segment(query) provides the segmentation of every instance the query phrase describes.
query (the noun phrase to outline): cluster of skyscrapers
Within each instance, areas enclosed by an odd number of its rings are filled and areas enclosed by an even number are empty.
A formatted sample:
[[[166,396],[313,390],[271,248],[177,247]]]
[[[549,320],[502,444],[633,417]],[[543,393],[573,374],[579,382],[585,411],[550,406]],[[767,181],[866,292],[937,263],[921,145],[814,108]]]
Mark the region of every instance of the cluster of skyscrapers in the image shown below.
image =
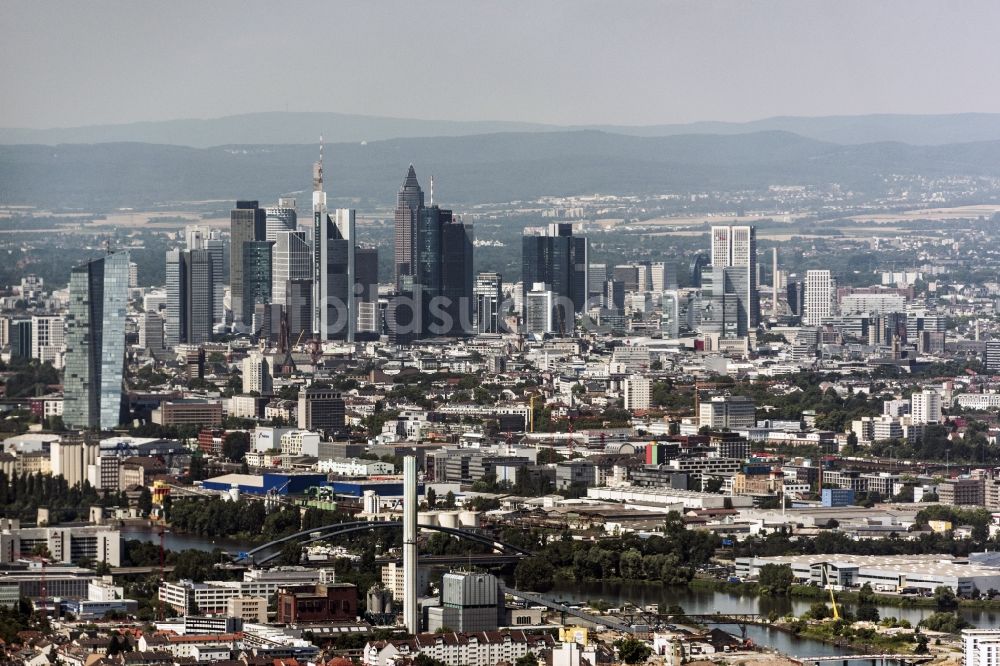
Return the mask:
[[[203,227],[188,227],[184,248],[167,252],[167,292],[162,341],[165,346],[204,343],[230,323],[235,331],[277,340],[283,332],[287,341],[357,340],[359,334],[378,336],[387,333],[393,343],[426,337],[473,334],[478,329],[497,332],[500,303],[500,276],[487,277],[478,295],[474,292],[473,261],[473,227],[432,202],[428,205],[411,164],[398,194],[395,218],[394,288],[379,304],[378,248],[358,246],[355,209],[328,210],[321,156],[313,167],[312,225],[299,227],[294,199],[280,199],[276,207],[261,208],[257,201],[238,201],[231,213],[229,271],[231,322],[223,318],[223,248],[220,233]],[[481,322],[475,317],[479,297],[492,315]],[[149,313],[143,318],[149,329],[157,329],[159,313]],[[156,334],[142,336],[158,343]]]

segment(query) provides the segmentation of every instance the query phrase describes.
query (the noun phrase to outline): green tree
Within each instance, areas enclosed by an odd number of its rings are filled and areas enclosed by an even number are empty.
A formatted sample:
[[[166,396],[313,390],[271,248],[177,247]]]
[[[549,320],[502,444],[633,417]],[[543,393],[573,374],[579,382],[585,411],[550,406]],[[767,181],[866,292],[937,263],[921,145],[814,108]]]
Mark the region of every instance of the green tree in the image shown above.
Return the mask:
[[[620,571],[622,578],[637,580],[643,578],[643,562],[642,555],[636,548],[630,548],[621,554],[619,565]]]
[[[761,567],[758,579],[758,582],[763,591],[767,594],[775,596],[787,596],[790,592],[792,586],[794,582],[794,574],[790,565],[765,564]]]
[[[937,610],[941,612],[953,611],[958,608],[958,600],[952,588],[945,586],[938,586],[934,591],[934,598]]]
[[[848,435],[846,448],[849,453],[852,454],[856,453],[858,445],[858,438],[856,434],[852,430]]]
[[[529,652],[523,656],[519,658],[515,661],[515,666],[539,666],[539,662],[537,656],[533,652]]]
[[[234,462],[242,461],[251,447],[250,437],[249,433],[242,431],[234,431],[226,434],[222,445],[222,453],[225,457]]]
[[[148,516],[151,512],[153,507],[152,495],[149,488],[147,486],[143,486],[140,491],[137,505],[139,510],[144,516]]]
[[[878,622],[880,618],[878,610],[875,604],[876,598],[870,584],[866,583],[859,591],[858,596],[858,607],[856,617],[860,621]]]
[[[527,591],[546,592],[553,588],[555,570],[552,564],[548,559],[540,557],[528,557],[520,561],[514,570],[515,582],[518,589]]]
[[[190,481],[197,481],[206,479],[209,475],[208,465],[203,454],[199,451],[195,451],[192,455],[188,473]]]
[[[830,610],[826,603],[822,601],[817,601],[812,604],[806,614],[806,617],[817,620],[822,620],[830,617]]]
[[[646,642],[630,636],[619,639],[614,642],[614,646],[618,651],[619,657],[621,661],[627,664],[637,664],[645,662],[652,653],[652,649]]]
[[[558,463],[566,460],[565,456],[559,453],[554,448],[548,447],[539,449],[537,456],[537,464],[541,465],[543,464]]]
[[[933,631],[956,634],[970,625],[963,618],[956,613],[952,612],[936,612],[920,621],[919,625]]]

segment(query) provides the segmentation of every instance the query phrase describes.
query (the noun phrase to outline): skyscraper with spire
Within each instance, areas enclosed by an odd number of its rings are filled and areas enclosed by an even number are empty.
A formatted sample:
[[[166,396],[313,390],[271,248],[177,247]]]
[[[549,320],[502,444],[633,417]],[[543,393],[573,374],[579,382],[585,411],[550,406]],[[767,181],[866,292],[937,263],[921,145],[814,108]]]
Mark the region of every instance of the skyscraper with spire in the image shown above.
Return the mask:
[[[327,262],[325,236],[327,213],[327,201],[326,194],[323,188],[323,141],[321,135],[319,160],[313,165],[313,191],[312,198],[313,220],[312,276],[313,284],[312,305],[313,309],[312,324],[314,338],[321,339],[321,332],[325,331],[324,323],[325,293],[325,269]]]
[[[313,337],[319,340],[337,339],[353,341],[356,328],[357,312],[357,299],[354,292],[356,235],[354,209],[336,209],[334,216],[328,215],[326,194],[323,188],[323,147],[321,138],[319,161],[314,165],[313,176],[313,300]]]
[[[397,291],[410,291],[417,272],[417,230],[422,217],[424,206],[424,194],[418,182],[413,165],[411,164],[397,196],[397,203],[395,211],[395,233],[394,274]]]

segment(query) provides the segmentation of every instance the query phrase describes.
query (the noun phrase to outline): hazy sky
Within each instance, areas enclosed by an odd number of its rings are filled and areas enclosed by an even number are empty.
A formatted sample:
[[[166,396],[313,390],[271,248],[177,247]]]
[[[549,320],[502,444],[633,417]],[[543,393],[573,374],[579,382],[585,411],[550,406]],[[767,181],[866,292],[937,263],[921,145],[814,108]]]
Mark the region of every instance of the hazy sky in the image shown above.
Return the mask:
[[[1000,23],[1000,1],[902,0],[668,1],[586,0],[477,2],[473,0],[321,1],[170,0],[166,2],[0,0],[0,127],[46,127],[216,116],[258,111],[329,111],[435,119],[536,121],[563,124],[644,124],[706,120],[746,120],[776,115],[899,113],[1000,112],[1000,91],[994,83],[1000,62],[996,31]]]

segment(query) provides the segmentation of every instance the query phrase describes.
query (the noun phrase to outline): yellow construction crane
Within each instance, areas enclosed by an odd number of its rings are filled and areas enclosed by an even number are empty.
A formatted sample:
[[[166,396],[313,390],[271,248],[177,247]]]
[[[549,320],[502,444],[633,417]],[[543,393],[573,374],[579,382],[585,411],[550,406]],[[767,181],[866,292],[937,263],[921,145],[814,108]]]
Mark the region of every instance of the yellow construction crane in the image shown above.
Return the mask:
[[[836,603],[833,586],[830,582],[828,570],[826,563],[823,566],[823,573],[826,585],[830,593],[830,597],[833,620],[841,620],[838,607]]]

